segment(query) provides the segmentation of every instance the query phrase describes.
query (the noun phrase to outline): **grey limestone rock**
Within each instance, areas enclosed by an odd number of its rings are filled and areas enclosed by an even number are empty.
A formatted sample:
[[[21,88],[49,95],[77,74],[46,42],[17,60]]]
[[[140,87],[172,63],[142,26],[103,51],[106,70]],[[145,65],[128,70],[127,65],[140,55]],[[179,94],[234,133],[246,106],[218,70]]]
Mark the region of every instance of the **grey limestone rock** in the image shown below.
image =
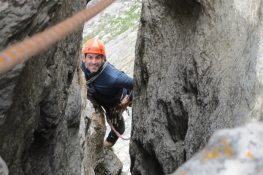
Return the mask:
[[[84,175],[120,175],[122,168],[122,164],[117,156],[113,152],[112,150],[105,149],[103,146],[104,136],[106,131],[105,120],[102,110],[95,110],[92,105],[88,100],[85,108],[82,112],[81,125],[80,124],[81,142],[83,152],[82,173]]]
[[[77,68],[79,64],[82,33],[82,28],[78,28],[73,33],[40,54],[35,56],[28,61],[18,65],[13,69],[5,74],[0,76],[0,154],[6,162],[10,170],[10,174],[21,175],[25,174],[29,175],[33,174],[52,175],[78,174],[89,175],[96,172],[96,174],[120,174],[123,165],[113,152],[105,152],[103,148],[103,140],[105,132],[105,122],[99,124],[91,121],[91,125],[85,125],[86,118],[85,111],[94,111],[93,107],[85,108],[87,102],[86,95],[80,87],[86,83],[80,81],[80,72]],[[31,36],[36,33],[40,32],[85,8],[88,1],[84,0],[73,1],[67,0],[55,0],[51,1],[41,0],[28,1],[22,0],[9,0],[0,2],[0,50],[11,44]],[[103,117],[95,117],[94,121],[100,120],[103,121]]]
[[[207,0],[170,0],[166,1],[158,0],[143,0],[142,14],[136,48],[136,55],[134,72],[135,84],[135,90],[133,106],[132,139],[130,148],[131,158],[131,171],[133,175],[146,174],[156,175],[171,173],[196,152],[204,147],[213,132],[222,128],[232,128],[256,120],[262,119],[262,93],[263,27],[262,23],[263,5],[261,0],[244,1],[226,0],[213,1]]]
[[[75,32],[53,46],[49,49],[44,51],[40,54],[35,56],[28,61],[19,65],[12,70],[5,74],[0,76],[0,154],[7,163],[10,173],[18,175],[25,174],[80,174],[81,168],[81,159],[78,133],[79,129],[80,108],[79,104],[81,99],[79,95],[78,79],[75,71],[78,64],[80,44],[82,36],[82,29],[78,28]],[[0,50],[13,43],[28,37],[49,27],[85,8],[86,1],[82,0],[77,1],[61,0],[48,1],[44,0],[25,1],[15,0],[0,1]],[[72,82],[74,75],[77,77]]]
[[[263,133],[263,123],[252,123],[244,126],[233,129],[226,129],[218,131],[214,134],[212,136],[205,148],[195,155],[188,161],[177,170],[173,175],[180,175],[184,174],[191,175],[228,175],[226,174],[237,175],[262,174],[263,154],[263,143],[261,138]]]
[[[111,149],[106,149],[108,148],[104,149],[104,156],[103,161],[98,164],[95,169],[95,174],[102,175],[102,174],[113,175],[120,175],[123,167],[122,163],[119,159],[114,153]]]

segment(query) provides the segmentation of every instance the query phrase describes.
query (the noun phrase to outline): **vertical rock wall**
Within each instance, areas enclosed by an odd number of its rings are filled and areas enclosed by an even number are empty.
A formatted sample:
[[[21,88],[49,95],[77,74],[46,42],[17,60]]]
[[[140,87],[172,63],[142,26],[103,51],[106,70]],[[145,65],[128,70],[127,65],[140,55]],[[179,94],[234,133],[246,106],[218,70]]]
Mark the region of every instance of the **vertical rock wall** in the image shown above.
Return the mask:
[[[79,123],[79,119],[81,111],[81,101],[77,76],[75,72],[78,62],[82,29],[77,29],[75,32],[49,49],[38,55],[4,75],[0,76],[0,154],[6,162],[11,174],[45,174],[49,175],[54,174],[80,174],[81,168],[81,161],[78,132]],[[9,44],[13,43],[42,30],[72,15],[85,7],[86,1],[82,0],[75,1],[63,0],[46,1],[42,0],[28,1],[8,0],[0,2],[0,49],[4,48]],[[75,74],[74,83],[71,83]]]
[[[91,104],[87,101],[85,81],[80,70],[76,69],[79,64],[79,53],[81,45],[82,33],[82,27],[70,35],[47,50],[31,59],[25,63],[19,65],[9,72],[0,76],[0,157],[0,174],[7,174],[7,166],[11,175],[36,174],[48,175],[57,174],[65,175],[66,174],[86,175],[97,174],[107,174],[116,175],[121,173],[122,168],[122,164],[112,150],[107,150],[103,148],[103,143],[105,131],[105,123],[103,113],[95,113]],[[53,25],[83,9],[88,1],[82,0],[75,1],[63,0],[46,1],[42,0],[30,1],[9,1],[0,2],[0,50],[15,42],[23,39],[43,30],[48,27]]]
[[[83,110],[82,114],[80,127],[81,143],[82,148],[83,152],[82,171],[82,175],[119,175],[121,172],[123,167],[122,163],[119,159],[114,153],[112,149],[106,148],[103,147],[104,136],[106,130],[104,114],[101,110],[95,110],[90,102],[87,102],[85,106],[85,110]]]
[[[133,106],[133,118],[132,139],[130,151],[132,164],[131,168],[132,174],[165,174],[173,172],[176,168],[189,158],[197,151],[203,147],[213,132],[220,128],[239,126],[252,120],[260,120],[262,115],[262,87],[263,33],[262,19],[263,5],[261,0],[244,1],[228,0],[211,1],[207,0],[170,0],[166,1],[156,0],[143,0],[143,4],[140,29],[138,35],[134,77],[135,77],[135,96]]]

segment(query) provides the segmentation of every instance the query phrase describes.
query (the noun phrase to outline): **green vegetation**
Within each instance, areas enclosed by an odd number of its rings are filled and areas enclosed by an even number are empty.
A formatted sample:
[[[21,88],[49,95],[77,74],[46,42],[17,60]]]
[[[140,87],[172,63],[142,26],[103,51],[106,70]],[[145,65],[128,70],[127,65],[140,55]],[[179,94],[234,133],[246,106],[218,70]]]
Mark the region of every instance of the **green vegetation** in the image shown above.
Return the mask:
[[[119,16],[112,16],[108,14],[106,14],[102,16],[98,27],[94,28],[93,32],[88,35],[84,37],[82,43],[83,43],[88,39],[97,36],[101,39],[103,37],[105,42],[107,42],[117,36],[126,31],[130,28],[132,27],[139,21],[141,9],[141,0],[133,0],[134,3],[125,11]]]

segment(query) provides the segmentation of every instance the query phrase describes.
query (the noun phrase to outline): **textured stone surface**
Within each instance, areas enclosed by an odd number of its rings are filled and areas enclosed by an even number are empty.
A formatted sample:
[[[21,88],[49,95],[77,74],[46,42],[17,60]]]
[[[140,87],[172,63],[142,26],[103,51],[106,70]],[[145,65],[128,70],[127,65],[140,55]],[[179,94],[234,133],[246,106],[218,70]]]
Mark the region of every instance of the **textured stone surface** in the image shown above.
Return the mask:
[[[172,175],[180,175],[184,174],[191,175],[217,175],[222,174],[229,175],[227,174],[237,175],[262,174],[263,168],[262,169],[263,159],[263,143],[261,138],[263,133],[263,123],[254,123],[244,126],[233,129],[229,129],[221,130],[213,134],[206,147],[183,165]]]
[[[103,140],[106,128],[105,127],[105,122],[104,117],[101,113],[97,112],[95,112],[90,102],[88,102],[86,108],[83,112],[81,120],[81,132],[82,138],[81,143],[83,151],[82,174],[87,175],[95,175],[95,169],[98,164],[103,161]]]
[[[133,105],[132,140],[130,149],[131,157],[131,170],[133,175],[146,174],[164,174],[171,173],[180,165],[205,145],[212,133],[219,128],[234,127],[255,120],[259,120],[262,115],[262,81],[263,39],[262,15],[263,5],[261,0],[244,1],[228,0],[211,1],[207,0],[173,0],[164,1],[160,0],[144,0],[143,4],[141,20],[136,49],[135,72],[135,96]]]
[[[104,156],[103,161],[98,164],[95,169],[95,174],[102,175],[106,174],[111,175],[120,175],[122,171],[122,162],[120,160],[111,149],[104,149]]]
[[[25,63],[18,66],[13,70],[6,74],[0,77],[0,154],[6,162],[9,168],[11,174],[49,174],[80,174],[81,168],[81,161],[78,132],[79,128],[80,108],[80,99],[79,89],[76,76],[74,81],[74,85],[71,86],[75,70],[78,64],[80,44],[82,29],[77,29],[74,33],[42,53],[36,56]],[[84,8],[86,1],[82,0],[76,1],[63,0],[46,1],[42,0],[28,1],[8,0],[0,3],[0,49],[4,48],[8,45],[34,34],[60,21]]]
[[[86,175],[95,174],[120,174],[122,167],[121,162],[112,151],[106,151],[102,148],[105,131],[105,124],[103,117],[93,117],[85,112],[95,112],[91,105],[87,104],[86,95],[81,88],[85,84],[76,71],[78,64],[82,29],[77,29],[74,33],[42,53],[36,56],[25,63],[19,65],[9,72],[0,77],[0,154],[5,160],[10,170],[10,174],[41,174],[45,175],[58,174],[81,174]],[[72,15],[85,7],[86,0],[73,1],[65,0],[43,1],[45,0],[27,1],[11,1],[0,2],[0,50],[15,42],[23,39],[43,30],[47,27],[52,25]],[[90,125],[85,125],[86,120],[86,116],[92,118]]]
[[[117,156],[110,150],[104,149],[103,144],[105,132],[106,131],[104,114],[99,111],[95,111],[92,104],[88,100],[82,114],[80,128],[81,139],[81,143],[83,152],[82,173],[84,175],[119,175],[122,169],[122,164]]]

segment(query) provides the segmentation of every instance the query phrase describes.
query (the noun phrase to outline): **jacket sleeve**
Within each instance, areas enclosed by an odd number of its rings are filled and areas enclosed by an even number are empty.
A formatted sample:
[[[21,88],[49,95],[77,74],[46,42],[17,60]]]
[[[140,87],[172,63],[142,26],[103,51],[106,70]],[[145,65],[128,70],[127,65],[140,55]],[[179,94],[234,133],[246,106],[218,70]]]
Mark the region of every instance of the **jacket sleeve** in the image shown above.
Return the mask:
[[[129,89],[133,89],[133,78],[129,77],[128,75],[123,72],[120,72],[116,79],[115,84],[116,87],[124,88]]]

